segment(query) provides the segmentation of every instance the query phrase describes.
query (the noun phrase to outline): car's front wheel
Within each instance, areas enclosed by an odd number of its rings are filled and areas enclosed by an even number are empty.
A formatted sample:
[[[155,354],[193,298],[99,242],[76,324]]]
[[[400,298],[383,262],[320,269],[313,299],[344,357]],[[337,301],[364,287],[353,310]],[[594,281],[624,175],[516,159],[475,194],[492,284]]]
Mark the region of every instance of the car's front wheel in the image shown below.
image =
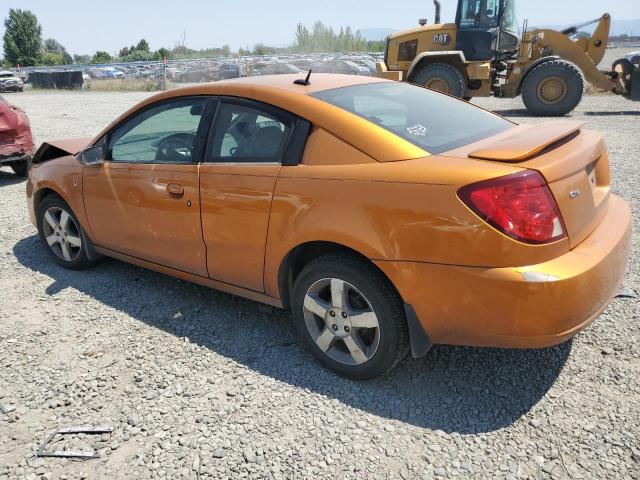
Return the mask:
[[[522,98],[527,109],[536,116],[562,116],[572,112],[581,101],[585,87],[584,78],[579,68],[573,63],[559,59],[545,62],[535,67],[525,78],[522,85]]]
[[[385,374],[396,366],[408,353],[409,347],[407,327],[401,299],[386,277],[372,265],[354,255],[345,253],[323,255],[305,266],[295,282],[292,298],[292,309],[297,331],[309,350],[321,364],[341,375],[356,380],[366,380]]]
[[[42,200],[38,208],[38,231],[41,242],[48,254],[59,264],[65,268],[74,270],[86,268],[94,262],[87,257],[87,245],[79,222],[70,207],[58,195],[49,195]]]

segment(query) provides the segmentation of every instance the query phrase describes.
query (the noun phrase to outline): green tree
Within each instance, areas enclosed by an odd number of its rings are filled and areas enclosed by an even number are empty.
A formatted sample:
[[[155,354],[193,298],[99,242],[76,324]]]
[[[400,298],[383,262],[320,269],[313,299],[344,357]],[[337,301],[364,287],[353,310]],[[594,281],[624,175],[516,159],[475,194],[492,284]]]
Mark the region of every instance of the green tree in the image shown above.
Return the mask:
[[[225,57],[227,57],[231,55],[231,51],[230,46],[225,44],[225,45],[222,46],[222,55]]]
[[[155,60],[160,59],[158,52],[152,52],[140,50],[135,50],[130,52],[127,56],[121,58],[121,60],[128,62],[137,61],[142,61]]]
[[[84,55],[74,54],[73,57],[73,63],[80,64],[87,64],[91,63],[91,57],[88,55]]]
[[[28,10],[10,9],[9,16],[4,20],[5,32],[3,37],[4,43],[4,53],[6,61],[12,65],[21,64],[19,65],[30,66],[36,65],[40,62],[42,54],[42,29],[35,15]]]
[[[49,38],[44,40],[43,44],[45,51],[46,51],[54,53],[61,53],[66,49],[58,41],[52,38]]]
[[[294,51],[309,53],[326,52],[345,52],[366,51],[368,48],[368,44],[359,31],[353,32],[350,26],[344,27],[336,34],[332,28],[325,25],[322,22],[316,21],[311,30],[299,23],[296,30],[296,43],[293,48]]]
[[[166,59],[170,59],[170,51],[167,49],[163,47],[161,47],[157,52],[161,59],[168,58]]]
[[[370,52],[383,52],[385,48],[386,42],[382,40],[378,40],[380,41],[368,41],[367,44],[366,50]]]
[[[253,55],[260,56],[268,55],[272,55],[276,53],[277,49],[273,47],[268,46],[261,43],[255,45],[253,51]]]
[[[97,51],[94,55],[91,60],[91,63],[96,64],[105,63],[109,63],[112,59],[111,55],[107,52],[103,51]]]
[[[150,50],[148,42],[143,38],[144,39],[141,39],[133,50],[137,50],[145,52],[149,52]]]
[[[310,44],[310,34],[308,28],[301,23],[298,23],[296,31],[296,45],[298,49],[302,51],[306,51]]]
[[[125,46],[119,52],[118,56],[122,58],[127,56],[130,54],[130,50],[129,48]]]
[[[71,55],[67,52],[66,48],[55,39],[50,38],[45,40],[43,45],[44,49],[43,55],[42,64],[46,65],[50,65],[53,57],[48,57],[45,61],[45,57],[47,53],[54,54],[62,56],[62,63],[53,63],[56,64],[60,64],[64,65],[73,63],[73,59]]]
[[[72,62],[67,62],[63,54],[54,52],[45,51],[42,54],[39,64],[45,66],[61,65],[65,65]]]

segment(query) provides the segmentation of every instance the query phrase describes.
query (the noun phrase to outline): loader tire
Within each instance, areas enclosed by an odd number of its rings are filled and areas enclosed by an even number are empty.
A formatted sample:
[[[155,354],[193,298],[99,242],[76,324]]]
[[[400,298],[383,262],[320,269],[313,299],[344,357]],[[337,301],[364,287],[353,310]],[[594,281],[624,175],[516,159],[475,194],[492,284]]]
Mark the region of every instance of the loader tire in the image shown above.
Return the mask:
[[[522,92],[523,101],[527,109],[536,116],[563,116],[574,110],[581,100],[585,89],[585,80],[579,68],[574,64],[565,60],[558,59],[542,63],[529,72],[523,81]]]
[[[462,97],[466,94],[465,79],[461,72],[452,65],[444,63],[434,63],[420,68],[413,78],[413,83],[421,86],[457,97]]]

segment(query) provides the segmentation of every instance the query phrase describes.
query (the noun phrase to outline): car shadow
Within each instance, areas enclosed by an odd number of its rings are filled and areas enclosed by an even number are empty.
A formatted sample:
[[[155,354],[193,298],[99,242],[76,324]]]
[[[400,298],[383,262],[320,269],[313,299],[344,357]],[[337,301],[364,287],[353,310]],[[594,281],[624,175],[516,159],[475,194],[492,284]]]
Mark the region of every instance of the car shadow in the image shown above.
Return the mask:
[[[590,111],[582,112],[583,115],[590,116],[640,116],[640,111],[628,110],[620,110],[616,111]],[[526,109],[494,109],[492,112],[505,117],[536,117]],[[555,118],[570,118],[571,114],[567,116],[557,117]]]
[[[12,185],[24,182],[26,181],[26,178],[15,175],[13,172],[0,170],[0,187]]]
[[[640,116],[640,110],[633,111],[631,110],[626,110],[622,111],[618,110],[619,111],[590,111],[584,112],[584,115],[591,116]]]
[[[394,372],[380,379],[356,384],[321,368],[303,349],[296,337],[288,312],[213,290],[108,258],[86,271],[68,271],[55,264],[40,246],[38,237],[34,235],[19,241],[12,249],[18,261],[26,268],[47,275],[53,281],[45,290],[49,296],[68,288],[73,288],[144,323],[202,346],[262,374],[296,387],[306,389],[337,400],[347,405],[385,418],[394,419],[420,427],[463,433],[489,432],[508,426],[530,410],[547,392],[563,369],[571,350],[571,342],[552,348],[536,350],[516,350],[436,346],[422,359],[404,361]],[[173,318],[179,311],[184,317]]]
[[[491,110],[492,112],[505,117],[530,117],[535,116],[525,108],[521,109],[497,109]]]

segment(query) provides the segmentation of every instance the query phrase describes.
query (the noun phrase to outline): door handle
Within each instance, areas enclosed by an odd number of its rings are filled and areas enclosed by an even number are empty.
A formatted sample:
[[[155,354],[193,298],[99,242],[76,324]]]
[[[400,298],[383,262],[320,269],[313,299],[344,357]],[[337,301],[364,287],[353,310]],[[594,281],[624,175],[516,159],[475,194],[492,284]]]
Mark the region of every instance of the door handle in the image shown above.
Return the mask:
[[[182,185],[175,183],[168,183],[166,187],[167,192],[172,195],[181,196],[185,195],[184,194],[184,188]]]

